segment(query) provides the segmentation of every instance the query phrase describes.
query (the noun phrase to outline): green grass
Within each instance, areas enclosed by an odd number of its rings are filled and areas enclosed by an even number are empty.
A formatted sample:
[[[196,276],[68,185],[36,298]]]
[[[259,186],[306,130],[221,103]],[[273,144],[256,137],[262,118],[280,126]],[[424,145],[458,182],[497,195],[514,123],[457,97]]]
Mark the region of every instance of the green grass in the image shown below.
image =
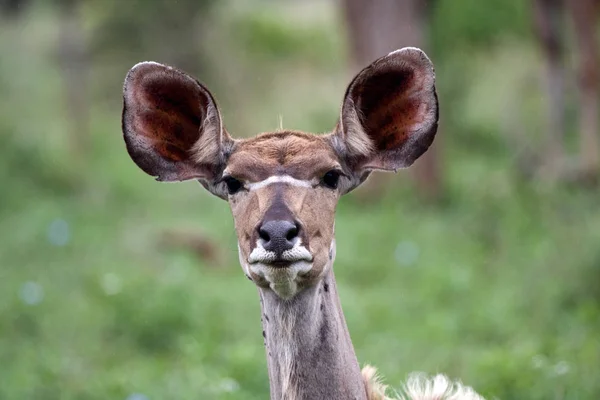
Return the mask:
[[[82,160],[72,158],[60,96],[61,85],[43,34],[47,20],[39,16],[37,31],[20,38],[11,27],[3,30],[1,48],[14,56],[0,59],[0,116],[0,400],[113,399],[143,400],[136,393],[151,399],[267,399],[268,380],[261,334],[258,297],[254,285],[245,278],[238,265],[232,220],[226,203],[209,195],[196,183],[158,184],[138,170],[128,158],[120,135],[119,82],[109,82],[116,92],[113,103],[94,103],[92,117],[92,151]],[[341,199],[336,223],[338,252],[335,270],[350,331],[361,363],[374,363],[391,386],[398,386],[410,371],[443,372],[472,385],[489,398],[594,400],[600,397],[600,382],[596,376],[600,361],[600,207],[598,192],[567,187],[545,188],[518,181],[512,169],[512,155],[502,148],[501,127],[494,125],[495,114],[471,96],[482,91],[476,78],[467,89],[465,99],[443,103],[450,90],[443,74],[454,66],[449,62],[438,67],[442,102],[450,123],[444,133],[448,199],[438,207],[421,203],[407,179],[397,176],[392,189],[380,202],[364,205],[351,196]],[[286,127],[320,127],[332,123],[343,91],[336,91],[343,79],[329,67],[312,71],[305,65],[296,70],[284,61],[285,71],[273,78],[265,103],[251,105],[257,110],[283,107]],[[216,266],[185,251],[161,246],[161,233],[173,229],[196,231],[211,237],[224,255],[222,265]],[[309,103],[305,86],[318,75],[320,89],[322,108]],[[234,126],[241,127],[250,115],[237,116],[233,108]],[[490,64],[471,64],[481,77]],[[303,78],[287,87],[284,78],[297,74]],[[278,120],[263,110],[257,121]],[[485,94],[499,89],[487,81]],[[302,97],[284,98],[284,90]],[[305,110],[311,117],[302,121]]]
[[[118,139],[101,139],[109,144],[90,160],[88,173],[74,175],[65,189],[53,191],[15,179],[7,181],[19,190],[2,192],[11,206],[2,209],[0,228],[0,366],[0,399],[79,399],[124,398],[137,391],[153,398],[213,398],[258,399],[267,397],[268,384],[260,331],[257,292],[237,267],[232,219],[225,202],[209,196],[198,184],[159,184],[136,169]],[[536,399],[558,398],[593,399],[600,391],[595,371],[600,359],[598,336],[600,332],[598,299],[600,215],[594,193],[542,192],[528,188],[520,189],[502,172],[476,186],[464,177],[459,165],[449,170],[455,196],[446,206],[436,207],[421,206],[409,188],[393,190],[380,204],[364,207],[345,197],[340,204],[337,220],[338,259],[335,266],[346,316],[360,361],[376,364],[392,385],[399,385],[409,371],[444,372],[470,383],[489,396]],[[197,230],[213,237],[225,253],[225,267],[213,268],[186,252],[167,250],[157,245],[161,230],[177,227]],[[44,166],[49,177],[58,176],[69,163],[58,159]],[[118,133],[118,120],[102,114],[100,130]],[[58,238],[50,239],[52,225]]]

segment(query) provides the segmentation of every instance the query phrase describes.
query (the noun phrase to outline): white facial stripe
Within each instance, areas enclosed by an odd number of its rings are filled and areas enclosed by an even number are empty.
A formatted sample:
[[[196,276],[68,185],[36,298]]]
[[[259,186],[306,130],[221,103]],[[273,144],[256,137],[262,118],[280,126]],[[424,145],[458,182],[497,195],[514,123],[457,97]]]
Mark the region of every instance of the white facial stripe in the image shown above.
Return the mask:
[[[292,177],[288,175],[275,175],[277,176],[272,176],[262,181],[251,183],[246,184],[245,187],[250,191],[257,190],[265,187],[274,183],[283,183],[288,184],[293,186],[309,188],[313,187],[315,182],[307,180],[300,180]]]

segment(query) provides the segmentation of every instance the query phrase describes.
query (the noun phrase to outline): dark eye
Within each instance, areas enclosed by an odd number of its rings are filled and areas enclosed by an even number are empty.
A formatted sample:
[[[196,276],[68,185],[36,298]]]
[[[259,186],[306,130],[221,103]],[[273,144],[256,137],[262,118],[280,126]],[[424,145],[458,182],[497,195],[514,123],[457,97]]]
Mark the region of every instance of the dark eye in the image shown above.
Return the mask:
[[[330,170],[323,176],[322,180],[325,186],[326,186],[332,189],[336,189],[337,187],[340,176],[340,172],[339,172],[335,170]]]
[[[242,187],[242,183],[238,180],[230,176],[228,176],[223,178],[223,180],[227,186],[229,194],[232,195],[239,191]]]

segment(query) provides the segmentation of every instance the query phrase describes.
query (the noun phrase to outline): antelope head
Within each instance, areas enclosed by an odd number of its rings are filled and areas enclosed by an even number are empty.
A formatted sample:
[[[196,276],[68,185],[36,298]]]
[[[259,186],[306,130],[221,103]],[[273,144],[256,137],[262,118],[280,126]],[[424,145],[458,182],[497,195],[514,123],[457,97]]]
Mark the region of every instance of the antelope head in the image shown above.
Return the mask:
[[[261,134],[247,139],[233,139],[224,127],[215,99],[206,87],[185,72],[155,62],[144,62],[133,67],[127,75],[124,86],[123,132],[129,155],[140,168],[160,181],[198,180],[209,192],[228,201],[233,215],[237,234],[240,263],[246,275],[259,287],[269,288],[283,299],[292,298],[305,287],[315,285],[331,269],[335,257],[334,218],[336,205],[340,197],[357,187],[375,170],[393,171],[409,166],[431,146],[437,129],[438,113],[434,68],[426,55],[417,48],[404,48],[380,58],[364,69],[351,81],[344,96],[338,123],[330,133],[319,135],[287,130]]]

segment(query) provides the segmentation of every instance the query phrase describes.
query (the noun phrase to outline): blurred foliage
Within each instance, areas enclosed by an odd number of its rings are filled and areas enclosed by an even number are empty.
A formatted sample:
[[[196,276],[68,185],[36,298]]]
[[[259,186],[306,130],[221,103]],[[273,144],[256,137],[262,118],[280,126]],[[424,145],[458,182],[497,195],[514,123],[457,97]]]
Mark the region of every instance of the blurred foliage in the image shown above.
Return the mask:
[[[268,10],[245,14],[235,20],[236,27],[234,39],[239,42],[241,47],[252,57],[257,58],[259,62],[264,62],[281,60],[301,62],[307,64],[311,64],[323,62],[323,55],[328,53],[332,48],[332,39],[327,26],[307,26],[300,24],[287,24],[281,19],[279,14]]]
[[[215,0],[179,0],[175,3],[166,2],[161,0],[135,0],[124,2],[116,0],[90,1],[84,4],[87,17],[92,25],[93,33],[91,47],[92,52],[108,53],[117,58],[129,54],[134,48],[136,53],[141,54],[169,56],[173,57],[172,62],[185,62],[185,59],[197,59],[199,55],[198,49],[201,36],[201,26],[209,14]],[[197,67],[195,64],[186,67]]]
[[[490,0],[483,2],[476,0],[430,0],[432,9],[428,12],[432,16],[431,33],[436,52],[448,55],[444,53],[456,53],[459,49],[476,47],[483,48],[492,45],[505,36],[516,37],[530,36],[530,5],[527,1],[503,0]]]
[[[82,13],[93,53],[91,151],[77,164],[69,147],[59,68],[55,58],[58,11],[49,3],[35,2],[17,19],[3,21],[0,30],[0,58],[0,278],[0,399],[265,399],[269,394],[256,291],[238,269],[232,219],[225,203],[204,193],[196,183],[161,186],[140,172],[129,159],[122,142],[120,129],[121,83],[127,69],[140,60],[173,57],[178,50],[195,65],[192,71],[216,92],[230,130],[239,137],[277,128],[280,114],[286,127],[323,132],[334,125],[344,88],[350,78],[346,71],[343,26],[334,2],[239,2],[159,1],[86,1]],[[351,197],[341,200],[336,227],[338,247],[336,269],[342,301],[359,360],[377,365],[389,384],[397,387],[410,371],[444,372],[473,386],[491,399],[599,399],[597,370],[600,363],[600,207],[597,190],[565,186],[551,187],[521,180],[515,172],[515,159],[524,148],[536,151],[541,137],[540,62],[529,32],[529,16],[525,2],[518,0],[437,0],[432,7],[432,57],[436,65],[442,111],[445,176],[449,190],[447,202],[437,207],[422,204],[404,178],[378,205],[364,206]],[[161,232],[177,225],[206,233],[223,248],[229,267],[217,270],[187,251],[166,249],[157,245]],[[181,35],[200,30],[203,34],[179,42]]]

